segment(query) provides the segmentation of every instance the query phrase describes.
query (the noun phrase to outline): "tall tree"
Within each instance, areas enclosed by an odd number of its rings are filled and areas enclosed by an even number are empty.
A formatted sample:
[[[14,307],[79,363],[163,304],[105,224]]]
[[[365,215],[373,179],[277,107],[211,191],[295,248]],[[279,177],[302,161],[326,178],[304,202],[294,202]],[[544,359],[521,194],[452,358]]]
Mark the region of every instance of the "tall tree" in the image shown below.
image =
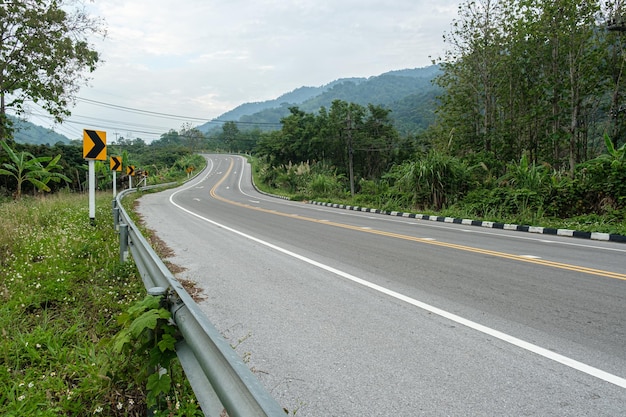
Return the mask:
[[[595,125],[601,100],[606,96],[607,38],[598,21],[600,0],[469,0],[459,7],[459,19],[454,22],[451,33],[444,38],[450,47],[443,59],[444,74],[437,80],[446,91],[439,112],[439,126],[440,141],[458,153],[487,152],[499,159],[517,160],[527,152],[534,163],[539,159],[557,166],[568,166],[572,174],[577,163],[590,157],[588,150],[590,141],[600,142],[601,134]]]
[[[240,135],[240,131],[238,127],[236,122],[232,121],[227,121],[222,127],[222,132],[221,136],[223,141],[226,145],[227,149],[231,151],[233,150],[233,146],[238,140]]]
[[[583,139],[586,133],[584,123],[586,111],[594,109],[593,103],[601,93],[600,87],[603,87],[603,75],[600,70],[607,50],[598,37],[600,32],[597,21],[600,6],[598,0],[525,0],[520,2],[525,11],[525,23],[538,22],[535,26],[537,31],[527,35],[535,38],[533,43],[542,58],[548,57],[547,66],[536,60],[535,64],[543,68],[546,75],[544,84],[551,98],[553,161],[559,161],[562,155],[567,155],[567,164],[573,176],[575,166],[586,153]]]
[[[498,75],[503,55],[503,45],[502,34],[504,25],[503,18],[504,14],[502,2],[494,0],[469,1],[459,6],[459,17],[453,23],[451,32],[445,35],[444,39],[451,47],[441,59],[444,73],[437,81],[446,91],[439,114],[447,121],[451,139],[461,139],[459,143],[449,143],[456,146],[469,147],[476,151],[494,152],[494,142],[497,138],[496,123],[498,119],[498,84],[502,81]]]
[[[41,102],[44,109],[58,121],[70,114],[68,108],[79,88],[87,79],[86,72],[94,71],[99,60],[99,56],[89,43],[89,36],[96,34],[104,35],[102,22],[89,16],[78,0],[11,0],[0,3],[0,140],[7,138],[11,128],[6,117],[6,111],[9,107],[17,114],[24,112],[24,102],[29,99],[36,102]]]
[[[198,129],[194,127],[191,123],[187,123],[182,126],[180,133],[180,136],[183,140],[185,145],[189,148],[190,152],[194,153],[199,149],[205,138],[204,134]]]

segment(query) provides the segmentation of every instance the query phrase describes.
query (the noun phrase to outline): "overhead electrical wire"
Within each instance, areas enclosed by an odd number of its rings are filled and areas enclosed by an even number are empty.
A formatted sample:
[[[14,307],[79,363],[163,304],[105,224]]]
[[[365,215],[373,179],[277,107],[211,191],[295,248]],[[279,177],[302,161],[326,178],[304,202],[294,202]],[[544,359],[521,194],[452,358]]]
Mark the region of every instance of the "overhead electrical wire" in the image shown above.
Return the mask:
[[[190,120],[201,121],[205,123],[217,123],[221,124],[231,122],[238,124],[261,125],[281,125],[281,123],[273,122],[250,122],[226,120],[201,118],[189,116],[184,116],[145,110],[108,103],[94,100],[77,97],[77,100],[90,104],[97,105],[113,109],[118,109],[135,113],[147,115],[182,120]]]
[[[184,116],[176,115],[133,108],[94,100],[77,97],[77,100],[86,103],[119,110],[146,115],[149,115],[164,118],[169,118],[183,120],[193,120],[198,121],[207,122],[207,118],[203,118]]]
[[[156,139],[173,129],[170,127],[156,126],[152,124],[144,124],[81,115],[73,114],[61,123],[54,123],[54,128],[50,128],[58,133],[61,132],[70,139],[82,137],[82,129],[74,130],[70,125],[84,125],[98,126],[99,128],[116,131],[127,131],[129,135],[134,135],[138,134],[154,136]],[[183,122],[202,122],[202,124],[209,124],[222,125],[226,123],[235,123],[236,125],[259,126],[280,126],[283,124],[276,122],[260,122],[212,119],[190,116],[186,116],[140,109],[81,97],[76,97],[76,101],[91,105],[119,111],[128,114],[134,114],[165,119],[177,120]],[[32,105],[36,107],[38,111],[28,111],[26,113],[39,119],[55,120],[39,103],[31,102]]]

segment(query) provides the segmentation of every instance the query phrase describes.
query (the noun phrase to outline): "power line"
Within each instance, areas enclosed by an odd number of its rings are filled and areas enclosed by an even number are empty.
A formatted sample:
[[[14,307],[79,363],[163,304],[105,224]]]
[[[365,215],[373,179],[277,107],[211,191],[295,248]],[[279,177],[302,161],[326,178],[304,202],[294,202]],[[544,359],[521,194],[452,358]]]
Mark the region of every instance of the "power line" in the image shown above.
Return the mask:
[[[194,120],[198,121],[207,122],[207,118],[201,118],[185,116],[176,115],[165,113],[151,111],[128,107],[94,100],[77,97],[77,100],[87,103],[115,109],[123,110],[129,112],[160,117],[176,119],[183,120]]]
[[[89,104],[97,105],[113,109],[117,109],[135,113],[155,116],[183,120],[193,120],[205,122],[205,124],[213,123],[217,124],[230,123],[230,122],[238,124],[249,125],[282,125],[278,122],[250,122],[230,120],[226,120],[214,119],[208,120],[205,118],[200,118],[188,116],[183,116],[151,111],[129,107],[88,99],[78,97],[77,100],[85,102]]]

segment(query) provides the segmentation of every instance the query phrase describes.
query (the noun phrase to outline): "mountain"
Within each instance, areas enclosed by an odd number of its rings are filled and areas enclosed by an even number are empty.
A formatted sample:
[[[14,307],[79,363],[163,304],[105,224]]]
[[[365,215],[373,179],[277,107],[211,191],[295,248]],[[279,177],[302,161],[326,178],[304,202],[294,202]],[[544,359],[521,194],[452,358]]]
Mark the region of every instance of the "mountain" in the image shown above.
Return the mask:
[[[198,127],[203,132],[221,128],[221,122],[234,121],[255,127],[278,127],[281,118],[289,115],[289,107],[297,106],[302,110],[313,114],[323,107],[329,108],[334,100],[341,100],[366,106],[370,104],[382,106],[391,110],[391,116],[398,130],[403,134],[416,133],[426,128],[434,119],[434,110],[437,104],[437,97],[442,91],[431,82],[441,71],[439,66],[434,65],[429,67],[391,71],[380,75],[367,78],[343,78],[319,87],[303,87],[282,95],[276,99],[260,102],[243,104],[212,121]]]
[[[52,130],[15,117],[8,114],[8,118],[13,122],[13,134],[15,142],[37,145],[53,145],[61,141],[64,144],[69,144],[70,140],[65,136],[57,133]]]

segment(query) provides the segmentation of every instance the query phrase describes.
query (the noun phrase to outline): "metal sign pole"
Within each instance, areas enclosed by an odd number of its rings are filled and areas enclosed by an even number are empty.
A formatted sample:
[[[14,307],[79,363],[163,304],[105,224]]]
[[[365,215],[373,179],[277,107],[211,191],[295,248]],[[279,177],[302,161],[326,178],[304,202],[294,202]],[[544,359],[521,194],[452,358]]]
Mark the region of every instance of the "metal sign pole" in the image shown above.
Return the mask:
[[[106,161],[106,132],[102,131],[98,131],[83,129],[83,158],[88,159],[89,193],[89,215],[91,224],[95,226],[96,197],[95,196],[96,181],[95,168],[95,161]]]
[[[115,198],[117,194],[116,189],[116,171],[113,171],[113,182],[112,186],[113,190],[113,197]]]
[[[89,178],[89,215],[91,224],[95,226],[95,213],[96,209],[95,194],[95,160],[88,160]]]

